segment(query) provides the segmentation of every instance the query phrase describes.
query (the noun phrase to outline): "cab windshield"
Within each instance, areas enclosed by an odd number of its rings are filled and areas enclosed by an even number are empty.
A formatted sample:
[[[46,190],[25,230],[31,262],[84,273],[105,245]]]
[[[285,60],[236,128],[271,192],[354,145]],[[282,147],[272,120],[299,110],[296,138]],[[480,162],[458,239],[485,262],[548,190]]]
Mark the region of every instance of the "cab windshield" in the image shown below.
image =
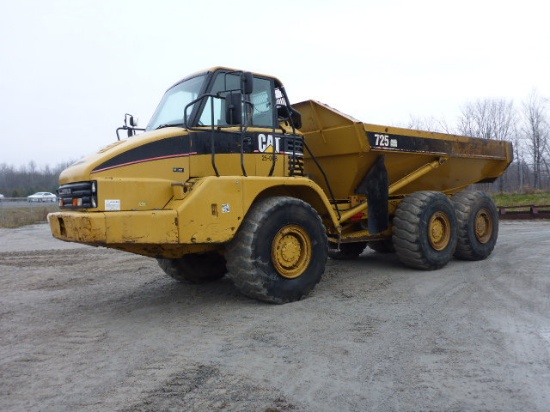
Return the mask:
[[[184,81],[170,88],[164,95],[149,123],[146,129],[148,131],[163,127],[174,126],[183,126],[184,122],[184,110],[187,105],[198,97],[203,87],[207,75],[201,75]]]

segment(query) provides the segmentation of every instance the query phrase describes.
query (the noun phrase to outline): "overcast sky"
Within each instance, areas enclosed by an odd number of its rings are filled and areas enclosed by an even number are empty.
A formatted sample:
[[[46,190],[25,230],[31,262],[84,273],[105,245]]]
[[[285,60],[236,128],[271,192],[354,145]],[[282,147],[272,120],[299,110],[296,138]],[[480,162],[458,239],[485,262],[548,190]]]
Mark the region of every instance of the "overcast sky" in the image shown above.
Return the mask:
[[[465,102],[494,97],[512,99],[519,105],[534,88],[543,96],[550,97],[550,25],[546,2],[530,0],[515,1],[471,0],[452,1],[433,0],[327,1],[321,0],[229,1],[187,0],[0,0],[0,163],[18,166],[34,161],[41,166],[76,160],[116,140],[115,128],[122,125],[125,112],[135,114],[144,128],[165,90],[180,78],[208,67],[221,65],[273,75],[283,81],[292,102],[316,99],[366,122],[389,125],[406,124],[411,116],[443,118],[453,124]]]

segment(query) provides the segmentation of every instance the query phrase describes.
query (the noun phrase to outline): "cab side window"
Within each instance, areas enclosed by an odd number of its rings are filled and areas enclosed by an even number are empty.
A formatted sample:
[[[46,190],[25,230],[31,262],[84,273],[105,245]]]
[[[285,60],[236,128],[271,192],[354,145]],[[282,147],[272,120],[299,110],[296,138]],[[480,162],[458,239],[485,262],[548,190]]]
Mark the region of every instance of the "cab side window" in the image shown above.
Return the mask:
[[[218,98],[208,97],[199,121],[199,125],[204,126],[227,126],[225,119],[225,114],[223,110],[224,106],[222,98]],[[218,73],[212,86],[211,93],[214,94],[227,90],[237,90],[240,86],[240,76],[233,74]]]
[[[252,104],[252,126],[261,127],[267,127],[272,128],[274,125],[274,113],[273,109],[274,107],[273,100],[272,83],[270,80],[258,78],[254,78],[254,88],[253,92],[250,96],[250,101]]]
[[[272,80],[254,77],[253,91],[250,96],[250,103],[248,109],[251,120],[248,126],[274,128],[274,112]],[[199,126],[228,126],[225,120],[224,103],[222,98],[218,98],[208,97],[199,121]],[[214,94],[228,90],[238,90],[240,87],[240,75],[232,74],[219,73],[216,77],[210,93]],[[225,97],[223,93],[221,97]]]

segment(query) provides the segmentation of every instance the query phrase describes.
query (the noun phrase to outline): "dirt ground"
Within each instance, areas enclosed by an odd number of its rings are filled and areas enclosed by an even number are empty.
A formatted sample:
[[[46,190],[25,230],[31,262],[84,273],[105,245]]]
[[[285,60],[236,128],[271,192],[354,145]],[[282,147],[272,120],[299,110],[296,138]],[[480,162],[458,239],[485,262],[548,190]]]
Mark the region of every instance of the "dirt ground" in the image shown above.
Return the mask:
[[[154,411],[171,410],[194,411],[464,411],[549,411],[550,399],[550,222],[501,222],[500,239],[492,256],[484,262],[453,261],[442,270],[426,272],[404,268],[394,256],[367,251],[357,260],[345,262],[330,261],[323,280],[306,300],[280,306],[256,302],[241,296],[228,280],[197,286],[181,284],[164,275],[154,260],[121,252],[66,243],[51,238],[47,225],[0,230],[0,411]]]

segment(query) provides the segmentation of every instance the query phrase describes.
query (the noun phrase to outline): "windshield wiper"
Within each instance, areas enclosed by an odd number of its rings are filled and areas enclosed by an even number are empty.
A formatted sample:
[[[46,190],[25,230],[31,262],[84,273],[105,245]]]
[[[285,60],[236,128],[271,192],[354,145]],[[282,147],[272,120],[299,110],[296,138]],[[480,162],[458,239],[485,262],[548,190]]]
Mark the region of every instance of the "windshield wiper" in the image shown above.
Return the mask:
[[[158,126],[155,130],[162,129],[160,128],[173,127],[185,127],[185,124],[183,123],[171,123],[167,124],[162,124]]]

